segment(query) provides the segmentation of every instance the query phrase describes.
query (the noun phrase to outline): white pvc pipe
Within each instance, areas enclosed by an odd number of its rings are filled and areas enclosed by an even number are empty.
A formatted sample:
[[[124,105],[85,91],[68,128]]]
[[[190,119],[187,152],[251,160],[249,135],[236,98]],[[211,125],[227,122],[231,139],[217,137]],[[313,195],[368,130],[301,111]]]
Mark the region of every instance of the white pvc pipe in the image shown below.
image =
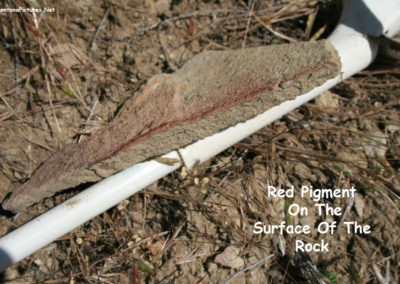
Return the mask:
[[[80,225],[96,216],[117,204],[123,200],[179,167],[179,165],[169,166],[153,161],[147,161],[136,165],[120,172],[98,183],[22,226],[10,233],[0,239],[0,271],[12,264],[22,259]],[[175,152],[167,156],[174,159],[179,158]]]
[[[149,161],[135,165],[100,182],[8,234],[0,239],[0,271],[26,257],[87,221],[108,209],[164,176],[180,167],[179,163],[171,166],[154,161]],[[372,61],[376,53],[377,47],[370,43],[365,36],[348,25],[354,23],[358,30],[360,22],[366,22],[364,18],[372,15],[359,14],[357,9],[360,5],[368,7],[371,11],[380,10],[374,17],[378,18],[388,35],[392,35],[400,29],[400,1],[394,0],[375,1],[371,0],[349,0],[347,8],[353,10],[345,10],[338,26],[329,39],[338,51],[342,62],[342,75],[328,81],[308,93],[274,107],[254,118],[199,141],[180,150],[181,155],[188,168],[205,161],[296,108],[348,77],[368,66]],[[172,152],[164,156],[171,158],[180,159],[176,152]],[[377,35],[374,27],[372,35]],[[368,33],[367,29],[362,33]]]

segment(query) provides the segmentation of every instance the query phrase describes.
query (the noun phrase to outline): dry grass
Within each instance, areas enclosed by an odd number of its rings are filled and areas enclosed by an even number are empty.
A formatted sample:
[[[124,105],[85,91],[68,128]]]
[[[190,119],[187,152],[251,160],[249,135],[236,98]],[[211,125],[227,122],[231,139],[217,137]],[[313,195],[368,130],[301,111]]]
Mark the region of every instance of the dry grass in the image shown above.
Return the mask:
[[[376,65],[345,82],[314,102],[308,103],[190,172],[183,170],[174,173],[80,227],[6,271],[2,280],[6,283],[35,282],[58,283],[139,283],[144,282],[215,283],[224,281],[286,283],[329,281],[340,283],[383,283],[388,275],[393,282],[399,277],[399,244],[397,238],[399,231],[400,155],[399,68],[390,65]],[[66,144],[80,142],[110,121],[126,99],[154,74],[174,71],[190,58],[205,49],[229,49],[321,38],[329,34],[339,15],[337,1],[222,1],[222,5],[210,1],[134,1],[130,3],[106,1],[95,5],[89,1],[65,4],[54,1],[38,1],[41,6],[56,7],[56,14],[0,14],[1,58],[9,68],[0,76],[1,182],[9,192],[13,184],[23,183],[49,154]],[[251,232],[256,221],[273,224],[286,220],[295,224],[328,221],[333,217],[310,214],[308,219],[288,216],[287,205],[296,202],[312,209],[313,202],[298,199],[276,200],[267,197],[266,185],[282,186],[347,187],[354,185],[359,191],[359,196],[345,218],[372,225],[373,229],[370,235],[345,234],[341,232],[328,236],[332,251],[327,254],[301,254],[293,252],[293,235],[256,235]],[[72,195],[75,190],[45,201],[14,220],[4,213],[0,218],[2,234]],[[222,254],[227,247],[236,248],[244,265],[234,269],[215,262],[216,256]],[[2,6],[20,6],[35,5],[24,1],[3,1]],[[349,200],[338,199],[330,201],[336,206],[349,207]],[[324,235],[299,236],[309,242],[320,241]],[[8,192],[2,191],[0,199]]]

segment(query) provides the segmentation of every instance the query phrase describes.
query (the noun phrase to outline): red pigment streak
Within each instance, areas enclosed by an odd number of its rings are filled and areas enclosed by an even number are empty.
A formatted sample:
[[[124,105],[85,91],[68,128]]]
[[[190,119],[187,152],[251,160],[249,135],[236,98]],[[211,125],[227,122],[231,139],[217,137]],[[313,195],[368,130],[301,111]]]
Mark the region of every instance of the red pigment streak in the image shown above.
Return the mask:
[[[321,66],[315,66],[304,70],[305,71],[300,72],[285,80],[277,80],[261,89],[261,87],[251,92],[235,94],[235,97],[230,97],[225,104],[221,104],[218,100],[208,107],[202,107],[206,111],[201,112],[197,109],[194,115],[190,112],[185,115],[189,117],[182,119],[172,119],[156,126],[143,134],[139,135],[114,149],[102,157],[100,157],[88,166],[92,166],[95,164],[103,161],[121,151],[124,151],[133,146],[147,139],[151,135],[160,133],[172,126],[178,126],[193,123],[211,115],[218,111],[225,111],[231,108],[250,101],[258,98],[267,92],[274,90],[277,87],[289,81],[295,80],[323,67]]]

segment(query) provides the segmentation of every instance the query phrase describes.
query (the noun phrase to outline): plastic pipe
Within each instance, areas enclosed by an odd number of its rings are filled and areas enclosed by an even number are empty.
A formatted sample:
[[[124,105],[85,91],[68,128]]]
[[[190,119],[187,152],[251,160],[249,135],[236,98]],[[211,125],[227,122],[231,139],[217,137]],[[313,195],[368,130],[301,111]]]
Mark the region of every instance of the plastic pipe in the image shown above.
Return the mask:
[[[179,165],[169,166],[153,161],[149,161],[138,164],[101,181],[38,217],[18,228],[0,239],[0,271],[12,264],[22,259],[80,225],[112,207],[158,179],[158,178],[166,175],[179,167]],[[171,158],[179,158],[175,152],[167,156]],[[157,176],[153,175],[157,172]]]
[[[243,123],[240,123],[221,132],[196,142],[180,150],[181,157],[189,168],[207,160],[234,144],[279,118],[350,76],[368,66],[373,60],[378,47],[369,42],[364,34],[376,36],[384,33],[389,36],[393,35],[400,30],[400,1],[394,0],[375,1],[371,0],[348,0],[346,4],[339,24],[329,39],[338,51],[342,64],[342,75],[328,81],[304,95],[298,96],[295,100],[287,101]],[[168,165],[153,161],[147,161],[133,166],[102,181],[15,230],[0,239],[0,271],[26,257],[80,225],[108,209],[181,166],[180,164]],[[163,156],[171,158],[179,159],[179,155],[175,151]],[[377,23],[380,28],[370,24],[371,22]]]

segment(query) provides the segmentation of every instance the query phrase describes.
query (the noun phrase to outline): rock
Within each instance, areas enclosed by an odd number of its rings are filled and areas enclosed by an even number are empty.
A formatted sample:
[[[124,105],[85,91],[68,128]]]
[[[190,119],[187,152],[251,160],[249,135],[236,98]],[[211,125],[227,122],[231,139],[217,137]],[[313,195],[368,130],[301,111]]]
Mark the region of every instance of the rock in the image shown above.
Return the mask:
[[[240,252],[240,248],[233,246],[228,246],[222,253],[218,254],[215,258],[215,262],[224,266],[236,269],[244,266],[244,260],[240,257],[238,256]]]

